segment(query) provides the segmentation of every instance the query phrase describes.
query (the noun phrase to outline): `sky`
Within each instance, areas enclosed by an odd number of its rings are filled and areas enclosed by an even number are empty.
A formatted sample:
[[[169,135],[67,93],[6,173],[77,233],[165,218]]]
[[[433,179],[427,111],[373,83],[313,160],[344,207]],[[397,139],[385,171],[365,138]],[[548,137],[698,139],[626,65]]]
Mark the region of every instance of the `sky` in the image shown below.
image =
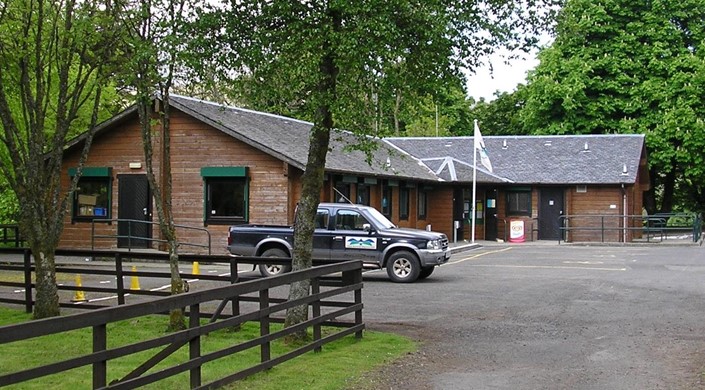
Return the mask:
[[[518,59],[510,61],[509,64],[505,64],[501,54],[496,54],[490,57],[489,61],[493,64],[493,72],[490,74],[490,67],[486,66],[478,69],[476,73],[472,75],[468,75],[468,95],[478,100],[483,97],[486,101],[494,100],[494,92],[498,90],[502,92],[511,92],[515,90],[517,85],[521,83],[525,83],[527,72],[537,66],[539,62],[535,52],[531,54],[527,54],[525,59]]]

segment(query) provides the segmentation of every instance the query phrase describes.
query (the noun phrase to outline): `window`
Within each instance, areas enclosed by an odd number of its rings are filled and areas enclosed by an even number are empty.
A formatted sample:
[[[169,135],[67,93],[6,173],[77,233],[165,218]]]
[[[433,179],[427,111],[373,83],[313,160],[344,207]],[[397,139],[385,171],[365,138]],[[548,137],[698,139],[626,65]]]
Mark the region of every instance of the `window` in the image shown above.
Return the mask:
[[[339,210],[336,215],[336,230],[363,230],[363,225],[369,223],[365,218],[356,211],[344,210]]]
[[[328,229],[329,219],[329,211],[325,209],[318,209],[317,212],[314,223],[315,223],[315,229]]]
[[[403,185],[399,187],[399,215],[400,220],[408,220],[409,214],[409,188]]]
[[[418,191],[417,202],[417,207],[418,219],[423,220],[425,220],[427,215],[427,193],[424,189],[419,189]]]
[[[356,203],[370,206],[370,188],[368,185],[362,184],[358,184],[357,189],[357,199]]]
[[[391,220],[392,214],[392,188],[385,182],[382,186],[382,203],[381,210],[383,215],[387,218]]]
[[[343,182],[337,182],[335,185],[334,197],[337,203],[347,203],[350,198],[350,184]]]
[[[529,188],[529,190],[515,191],[511,191],[507,192],[507,215],[522,215],[531,216],[531,192]]]
[[[249,185],[247,176],[247,171],[245,167],[206,167],[201,169],[201,174],[204,179],[205,197],[205,217],[204,219],[206,224],[218,224],[247,223],[248,219],[249,189]]]
[[[111,190],[112,181],[111,168],[107,167],[84,167],[73,196],[72,213],[72,221],[91,221],[95,219],[111,219]],[[73,178],[76,174],[76,168],[69,168],[69,175]]]

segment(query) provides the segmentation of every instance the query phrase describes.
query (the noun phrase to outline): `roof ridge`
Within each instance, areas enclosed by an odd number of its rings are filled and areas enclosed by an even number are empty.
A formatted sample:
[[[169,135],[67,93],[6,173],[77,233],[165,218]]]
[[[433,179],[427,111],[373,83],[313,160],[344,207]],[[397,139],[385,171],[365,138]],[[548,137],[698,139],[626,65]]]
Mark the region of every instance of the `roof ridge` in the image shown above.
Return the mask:
[[[197,102],[209,105],[228,109],[238,111],[260,115],[268,117],[296,122],[313,126],[313,123],[306,121],[294,118],[281,115],[264,112],[245,108],[222,104],[210,101],[177,94],[171,94],[170,97],[174,97],[185,100]]]
[[[581,138],[626,137],[631,137],[642,138],[646,136],[643,134],[579,134],[567,135],[562,135],[482,135],[483,139],[494,138],[511,138],[515,139],[520,138],[527,138],[531,139],[544,138]],[[473,136],[431,137],[385,137],[383,138],[391,141],[400,140],[461,140],[472,139]]]

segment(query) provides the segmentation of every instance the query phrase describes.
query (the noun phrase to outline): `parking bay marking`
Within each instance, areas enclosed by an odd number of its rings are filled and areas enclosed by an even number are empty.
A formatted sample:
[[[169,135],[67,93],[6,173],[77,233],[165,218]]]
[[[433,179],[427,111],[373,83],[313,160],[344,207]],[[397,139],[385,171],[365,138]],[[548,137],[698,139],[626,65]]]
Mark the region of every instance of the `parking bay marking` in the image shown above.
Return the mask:
[[[572,266],[556,266],[534,265],[510,265],[488,264],[484,265],[478,264],[474,264],[471,266],[480,267],[511,268],[557,269],[569,269],[586,270],[609,271],[627,271],[627,268],[590,267]],[[472,256],[465,257],[456,261],[449,262],[448,265],[455,264],[478,258],[485,255],[504,252],[512,249],[511,247],[509,248],[504,248],[499,250],[483,252]],[[578,264],[585,264],[589,262],[572,262]],[[563,262],[567,264],[571,262]]]
[[[516,268],[539,269],[560,269],[583,270],[608,271],[621,271],[619,272],[627,271],[627,268],[615,268],[593,267],[564,266],[537,265],[509,265],[487,264],[474,264],[470,266],[477,267],[483,267],[506,268]]]
[[[483,252],[472,256],[462,258],[458,260],[449,262],[446,264],[450,265],[453,264],[457,264],[465,261],[474,259],[485,255],[490,254],[498,253],[510,250],[513,248],[505,248],[499,250]]]

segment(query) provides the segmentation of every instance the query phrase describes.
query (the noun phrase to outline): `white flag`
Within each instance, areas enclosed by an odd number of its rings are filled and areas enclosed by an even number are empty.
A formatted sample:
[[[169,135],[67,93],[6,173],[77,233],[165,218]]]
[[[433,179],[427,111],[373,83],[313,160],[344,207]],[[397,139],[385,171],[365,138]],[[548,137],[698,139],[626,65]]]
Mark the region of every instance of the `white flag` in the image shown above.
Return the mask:
[[[485,146],[478,124],[477,120],[474,120],[474,148],[480,154],[481,164],[490,172],[494,172],[488,155]]]

